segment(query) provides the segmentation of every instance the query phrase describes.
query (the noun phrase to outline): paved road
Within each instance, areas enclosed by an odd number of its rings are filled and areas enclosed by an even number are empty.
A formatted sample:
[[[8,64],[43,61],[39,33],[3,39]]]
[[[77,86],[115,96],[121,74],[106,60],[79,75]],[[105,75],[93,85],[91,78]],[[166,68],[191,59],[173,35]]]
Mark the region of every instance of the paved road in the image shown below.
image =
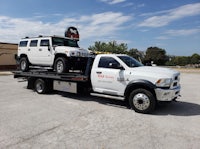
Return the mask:
[[[86,96],[81,97],[76,95],[64,93],[55,93],[48,95],[39,95],[33,91],[26,89],[26,82],[20,82],[12,76],[0,76],[0,148],[26,149],[31,148],[36,149],[40,148],[67,149],[115,149],[135,149],[139,148],[158,149],[199,149],[200,145],[200,74],[183,73],[181,77],[182,91],[182,96],[179,101],[168,104],[161,104],[152,115],[139,114],[125,107],[123,102],[101,98]]]

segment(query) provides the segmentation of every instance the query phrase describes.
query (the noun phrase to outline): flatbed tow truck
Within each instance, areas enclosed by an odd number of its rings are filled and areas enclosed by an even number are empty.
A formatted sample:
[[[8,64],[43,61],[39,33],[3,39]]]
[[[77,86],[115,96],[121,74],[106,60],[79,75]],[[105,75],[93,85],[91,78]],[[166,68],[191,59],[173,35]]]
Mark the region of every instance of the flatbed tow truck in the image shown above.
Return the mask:
[[[28,83],[27,88],[34,89],[37,93],[42,94],[56,90],[65,92],[76,93],[87,93],[98,96],[106,97],[110,97],[118,99],[122,99],[126,101],[133,110],[140,113],[149,113],[153,111],[158,101],[172,101],[176,99],[180,94],[180,73],[174,70],[165,68],[156,67],[144,66],[139,62],[133,58],[126,55],[118,54],[100,54],[95,57],[88,57],[87,62],[84,69],[79,72],[75,72],[69,71],[68,73],[64,73],[50,72],[45,69],[41,70],[37,69],[28,71],[29,72],[17,71],[13,72],[14,74],[14,78],[21,78],[26,79]]]

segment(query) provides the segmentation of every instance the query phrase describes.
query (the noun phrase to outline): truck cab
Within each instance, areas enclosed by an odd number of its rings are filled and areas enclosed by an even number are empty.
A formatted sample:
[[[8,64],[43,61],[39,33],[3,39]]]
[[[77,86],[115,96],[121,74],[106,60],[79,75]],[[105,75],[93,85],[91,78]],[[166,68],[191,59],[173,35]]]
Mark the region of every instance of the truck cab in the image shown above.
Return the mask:
[[[20,40],[18,48],[18,57],[20,69],[23,71],[28,71],[30,65],[31,66],[41,66],[50,67],[56,70],[57,73],[61,73],[69,71],[71,69],[80,69],[86,62],[84,59],[89,56],[89,51],[84,49],[80,48],[77,40],[74,40],[66,37],[54,36],[40,36],[38,37],[28,38],[24,38]]]
[[[133,58],[126,55],[106,54],[108,55],[97,55],[94,61],[93,66],[91,72],[91,80],[93,91],[99,93],[104,94],[124,97],[129,102],[131,107],[135,110],[139,112],[143,111],[144,113],[150,111],[154,108],[157,101],[171,101],[176,99],[180,94],[180,73],[174,70],[165,68],[157,67],[145,66]]]

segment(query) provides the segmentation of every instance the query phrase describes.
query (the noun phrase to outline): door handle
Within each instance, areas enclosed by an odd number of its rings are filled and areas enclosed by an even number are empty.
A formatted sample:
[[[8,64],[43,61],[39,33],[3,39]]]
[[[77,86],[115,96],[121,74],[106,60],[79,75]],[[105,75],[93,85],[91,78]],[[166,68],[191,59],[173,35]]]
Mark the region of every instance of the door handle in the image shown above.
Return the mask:
[[[30,51],[30,49],[27,50]]]
[[[39,49],[39,51],[42,51],[42,49]]]
[[[101,74],[103,72],[96,72],[97,74]]]

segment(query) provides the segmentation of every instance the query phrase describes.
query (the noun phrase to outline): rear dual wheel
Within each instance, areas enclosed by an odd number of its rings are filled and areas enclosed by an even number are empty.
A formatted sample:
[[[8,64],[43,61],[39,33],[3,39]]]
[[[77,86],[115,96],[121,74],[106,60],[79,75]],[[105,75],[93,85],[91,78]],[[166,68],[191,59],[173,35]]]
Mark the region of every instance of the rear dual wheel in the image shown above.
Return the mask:
[[[47,82],[45,80],[41,79],[37,79],[34,84],[34,88],[35,90],[38,94],[42,94],[46,93],[47,89]]]
[[[39,78],[35,80],[34,85],[34,89],[38,94],[42,94],[49,93],[53,91],[53,81],[50,79],[43,79]]]

